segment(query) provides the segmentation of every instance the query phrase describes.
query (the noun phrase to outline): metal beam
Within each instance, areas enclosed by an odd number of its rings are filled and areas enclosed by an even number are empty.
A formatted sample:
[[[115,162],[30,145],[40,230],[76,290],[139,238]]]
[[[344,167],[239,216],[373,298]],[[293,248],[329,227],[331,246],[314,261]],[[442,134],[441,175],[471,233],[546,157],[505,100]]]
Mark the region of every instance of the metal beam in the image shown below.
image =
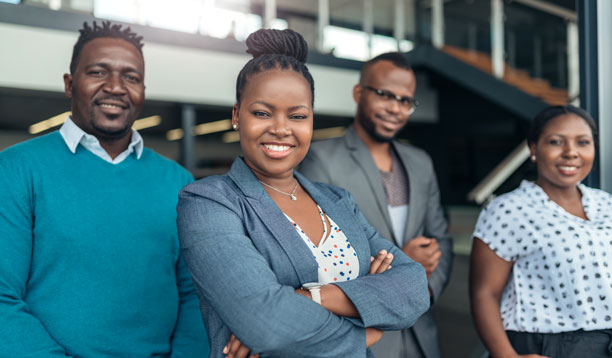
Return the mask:
[[[476,187],[469,192],[467,196],[468,200],[481,204],[487,200],[501,184],[503,184],[529,157],[530,152],[526,140],[525,140],[505,158],[482,180],[478,183]]]
[[[265,0],[264,6],[264,27],[270,29],[268,28],[272,28],[273,22],[276,18],[277,17],[276,10],[277,12],[276,4],[276,0]]]
[[[324,32],[326,27],[329,26],[330,19],[329,0],[318,0],[318,5],[317,28],[317,48],[320,53],[326,53],[328,49],[325,49],[324,42],[325,38],[324,37]]]
[[[612,192],[612,102],[609,100],[612,95],[612,70],[610,67],[609,62],[612,55],[612,49],[609,43],[612,32],[612,24],[610,21],[612,14],[612,2],[609,0],[598,0],[597,7],[598,63],[599,72],[597,72],[600,80],[598,85],[599,103],[599,141],[600,145],[599,158],[600,168],[600,188],[610,193]]]
[[[580,80],[580,54],[579,37],[578,24],[575,22],[567,22],[567,61],[568,95],[571,100],[576,99],[573,104],[579,106]]]
[[[445,42],[444,35],[444,0],[432,0],[432,19],[431,24],[432,42],[433,46],[439,49],[443,47]]]
[[[492,61],[493,75],[498,78],[503,78],[504,74],[504,19],[503,0],[491,0],[491,35]]]
[[[597,122],[599,117],[598,68],[598,36],[597,29],[598,25],[597,4],[597,0],[583,0],[577,2],[579,20],[578,18],[580,55],[580,106],[588,112]],[[598,188],[600,185],[599,168],[599,161],[597,156],[593,168],[589,176],[585,180],[585,184]]]
[[[374,31],[374,22],[373,17],[374,5],[373,0],[363,0],[363,31],[367,34],[368,38],[367,42],[368,52],[368,59],[372,57],[372,39]]]
[[[397,49],[400,50],[400,45],[401,41],[405,38],[405,17],[404,0],[395,0],[394,5],[394,37],[397,43]]]
[[[193,174],[194,166],[195,168],[194,151],[194,143],[193,128],[196,122],[196,113],[194,105],[188,105],[184,104],[182,107],[182,111],[181,122],[184,135],[182,139],[181,154],[181,160],[184,167]]]
[[[575,12],[554,4],[550,3],[546,1],[538,0],[513,0],[516,2],[534,8],[552,15],[558,16],[570,21],[578,22],[578,16]]]

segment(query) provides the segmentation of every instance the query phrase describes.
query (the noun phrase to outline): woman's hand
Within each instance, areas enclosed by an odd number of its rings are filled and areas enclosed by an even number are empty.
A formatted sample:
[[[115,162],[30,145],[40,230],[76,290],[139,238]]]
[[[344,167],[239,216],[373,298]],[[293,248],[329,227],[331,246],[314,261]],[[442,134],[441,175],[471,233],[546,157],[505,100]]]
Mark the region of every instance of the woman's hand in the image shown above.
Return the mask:
[[[393,254],[389,253],[385,250],[381,250],[375,257],[371,257],[371,262],[369,272],[369,274],[378,274],[382,273],[391,268],[391,263],[393,260]]]
[[[366,329],[366,348],[368,348],[377,343],[382,337],[384,332],[381,330],[375,328],[369,327],[367,328]]]
[[[232,334],[228,342],[223,350],[223,354],[226,354],[226,358],[247,358],[245,357],[254,358],[258,358],[259,354],[250,354],[251,349],[243,344]]]

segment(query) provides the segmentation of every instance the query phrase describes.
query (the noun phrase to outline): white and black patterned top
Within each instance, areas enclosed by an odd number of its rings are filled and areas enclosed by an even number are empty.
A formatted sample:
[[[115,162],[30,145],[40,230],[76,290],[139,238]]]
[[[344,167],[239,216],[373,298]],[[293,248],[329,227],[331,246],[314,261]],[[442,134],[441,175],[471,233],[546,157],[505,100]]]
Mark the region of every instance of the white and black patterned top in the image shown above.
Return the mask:
[[[505,330],[538,333],[555,333],[579,330],[612,329],[612,195],[600,190],[589,188],[579,183],[578,187],[582,194],[582,203],[588,220],[584,220],[569,213],[552,201],[542,189],[534,183],[523,181],[518,189],[501,196],[489,204],[480,214],[473,236],[481,239],[499,256],[505,260],[515,262],[502,296],[501,315]]]

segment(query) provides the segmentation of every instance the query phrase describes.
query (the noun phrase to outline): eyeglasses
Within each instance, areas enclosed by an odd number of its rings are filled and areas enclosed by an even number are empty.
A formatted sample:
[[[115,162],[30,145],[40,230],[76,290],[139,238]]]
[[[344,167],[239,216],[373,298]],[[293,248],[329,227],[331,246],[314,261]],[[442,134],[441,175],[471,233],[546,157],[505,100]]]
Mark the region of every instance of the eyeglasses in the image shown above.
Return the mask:
[[[388,102],[393,100],[397,101],[402,109],[409,111],[409,114],[412,114],[416,109],[419,104],[417,100],[411,97],[407,96],[402,97],[397,95],[391,91],[379,89],[367,85],[362,87],[371,91],[375,93],[380,99]]]

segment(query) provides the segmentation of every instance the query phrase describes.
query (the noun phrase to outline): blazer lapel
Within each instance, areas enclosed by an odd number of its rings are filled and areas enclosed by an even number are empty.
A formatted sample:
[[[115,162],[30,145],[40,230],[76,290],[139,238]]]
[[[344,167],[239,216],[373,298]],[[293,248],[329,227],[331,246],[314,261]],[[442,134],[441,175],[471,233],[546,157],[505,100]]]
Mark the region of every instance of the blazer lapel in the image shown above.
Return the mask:
[[[332,193],[323,193],[313,184],[298,172],[294,172],[296,177],[302,186],[310,195],[313,199],[329,217],[333,219],[340,229],[344,231],[345,235],[355,250],[357,255],[360,267],[360,276],[367,274],[369,270],[371,253],[370,252],[369,243],[366,237],[355,218],[349,206],[344,203],[345,199]]]
[[[416,223],[417,219],[417,211],[421,206],[421,201],[420,199],[421,193],[418,192],[415,177],[418,172],[418,168],[416,168],[408,153],[394,141],[393,143],[394,148],[405,169],[408,183],[409,183],[409,202],[408,215],[404,232],[403,244],[406,244],[411,239],[422,234],[422,227],[417,227]]]
[[[355,131],[353,125],[347,129],[344,139],[353,159],[357,165],[360,168],[367,179],[371,189],[376,198],[376,203],[387,227],[391,228],[392,227],[387,205],[386,197],[380,173],[373,159],[371,154],[366,146]],[[389,230],[393,242],[398,242],[394,236],[393,230]]]
[[[304,244],[296,231],[292,226],[280,209],[269,196],[252,172],[240,157],[235,160],[228,174],[228,175],[244,193],[248,202],[266,228],[272,233],[273,237],[283,249],[289,258],[301,283],[314,282],[318,281],[317,263],[308,247]]]

